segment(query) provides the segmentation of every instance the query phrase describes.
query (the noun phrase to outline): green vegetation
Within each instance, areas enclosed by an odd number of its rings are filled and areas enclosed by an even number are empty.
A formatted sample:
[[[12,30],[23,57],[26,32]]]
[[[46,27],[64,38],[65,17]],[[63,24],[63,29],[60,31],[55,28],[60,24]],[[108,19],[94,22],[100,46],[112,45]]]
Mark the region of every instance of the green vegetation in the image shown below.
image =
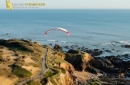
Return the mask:
[[[65,57],[65,53],[61,52],[57,52],[53,54],[56,55],[54,56],[64,59]]]
[[[44,76],[49,77],[50,77],[55,74],[55,72],[51,70],[47,71],[44,75]]]
[[[90,79],[90,83],[89,81],[90,85],[100,85],[99,82],[99,81],[92,79]]]
[[[8,49],[13,51],[15,58],[10,62],[8,63],[12,63],[9,65],[15,64],[10,68],[1,70],[0,75],[5,75],[9,77],[10,79],[17,78],[21,80],[16,81],[16,82],[27,79],[32,79],[28,77],[34,77],[36,76],[32,76],[32,73],[24,68],[22,68],[23,64],[25,66],[30,66],[39,67],[41,70],[41,64],[42,62],[41,55],[42,57],[44,52],[45,54],[45,49],[44,47],[48,48],[47,56],[46,59],[46,63],[48,68],[45,74],[40,77],[39,79],[33,80],[27,83],[27,85],[41,85],[40,81],[43,83],[41,84],[50,82],[54,85],[61,85],[65,82],[66,82],[71,79],[73,80],[70,76],[70,79],[67,79],[64,77],[69,77],[69,74],[71,77],[71,71],[73,71],[69,65],[70,63],[76,65],[77,67],[78,63],[82,62],[82,58],[85,57],[81,51],[80,50],[74,51],[67,53],[62,52],[58,52],[54,50],[50,47],[46,46],[43,46],[38,43],[33,42],[26,40],[22,40],[12,39],[10,40],[0,40],[0,44],[4,46],[2,47],[0,46],[1,49],[7,48]],[[100,85],[99,81],[92,79],[89,81],[89,85]],[[4,63],[2,64],[6,63],[1,61],[5,61],[6,57],[4,60],[4,58],[1,50],[0,54],[0,62]],[[29,60],[31,61],[27,62],[25,62]],[[64,80],[61,78],[65,78]],[[28,57],[30,58],[27,58]],[[33,60],[35,61],[32,61]],[[29,78],[26,78],[27,77]]]
[[[18,48],[14,47],[9,47],[11,51],[12,49],[16,54],[20,54],[26,56],[26,55],[30,55],[30,52],[25,50],[21,50],[21,49],[17,47]]]
[[[40,67],[41,64],[34,63],[30,63],[27,65],[31,65],[35,67]]]
[[[59,82],[60,76],[60,72],[59,72],[57,73],[56,73],[50,77],[48,77],[48,81],[49,81],[55,85],[58,85],[56,84],[61,82]],[[62,85],[61,83],[60,85]]]
[[[61,71],[60,73],[60,69],[58,68],[52,68],[48,70],[44,75],[47,79],[47,81],[49,81],[55,85],[57,85],[56,82],[58,82],[60,77],[59,78]]]
[[[31,81],[26,84],[30,85],[40,85],[42,84],[38,81]]]
[[[38,52],[34,50],[33,52],[27,51],[29,50],[24,50],[18,47],[17,48],[15,47],[8,47],[16,53],[16,54],[20,54],[24,56],[28,55],[29,56],[33,56],[31,58],[35,61],[39,62],[41,60],[40,57],[42,54],[41,52]]]
[[[50,81],[53,85],[57,85],[57,83],[53,80],[55,79],[49,78],[48,77],[48,81]]]
[[[32,73],[25,69],[19,66],[15,65],[13,67],[12,73],[18,77],[22,77],[22,78],[26,77],[30,77],[32,74]]]
[[[2,62],[6,60],[3,58],[3,54],[4,53],[0,52],[0,61],[2,61]]]
[[[59,80],[60,80],[60,74],[63,73],[63,74],[66,73],[65,69],[61,68],[59,68],[60,64],[63,63],[70,64],[68,62],[64,60],[65,56],[66,55],[62,52],[55,52],[51,49],[49,49],[47,57],[47,66],[49,67],[49,71],[48,71],[43,75],[45,75],[48,82],[50,81],[52,84],[57,85],[57,83],[60,85],[62,85]]]
[[[43,53],[43,48],[44,50],[43,46],[37,43],[32,42],[27,40],[22,40],[24,39],[20,40],[16,39],[11,39],[9,40],[1,40],[0,44],[9,48],[9,49],[14,51],[16,55],[17,54],[20,54],[24,56],[29,55],[27,56],[32,56],[32,59],[37,62],[37,63],[41,61],[41,57]]]
[[[78,54],[66,53],[66,57],[72,58],[77,57],[81,57],[81,54]]]
[[[68,63],[68,62],[60,58],[55,58],[54,61],[56,63]]]

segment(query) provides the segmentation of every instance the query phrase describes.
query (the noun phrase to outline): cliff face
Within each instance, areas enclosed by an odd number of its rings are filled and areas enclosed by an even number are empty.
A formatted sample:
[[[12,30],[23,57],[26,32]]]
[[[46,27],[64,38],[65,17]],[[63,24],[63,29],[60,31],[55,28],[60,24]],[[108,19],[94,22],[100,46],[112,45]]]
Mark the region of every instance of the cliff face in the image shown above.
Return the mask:
[[[74,85],[73,79],[70,73],[68,72],[64,73],[60,73],[57,77],[52,76],[54,77],[48,78],[48,81],[46,85]]]
[[[2,40],[0,38],[0,72],[1,70],[0,76],[1,82],[5,82],[6,83],[6,80],[9,79],[13,78],[13,81],[8,84],[2,84],[3,85],[13,85],[18,83],[22,81],[22,82],[27,80],[25,79],[32,80],[32,78],[34,78],[33,81],[31,83],[36,83],[35,78],[40,75],[43,68],[41,68],[42,59],[45,52],[48,55],[44,56],[46,61],[45,63],[47,67],[47,69],[43,75],[39,78],[38,82],[41,82],[41,84],[50,85],[75,85],[76,76],[74,76],[75,72],[76,72],[75,69],[78,70],[83,71],[88,67],[90,62],[94,60],[93,59],[88,53],[84,53],[80,51],[78,51],[72,50],[67,53],[62,52],[58,50],[57,52],[55,48],[55,50],[50,47],[46,46],[44,46],[36,42],[32,42],[27,40],[18,40],[18,39]],[[47,48],[49,50],[46,52]],[[27,83],[26,81],[25,83]],[[33,85],[35,84],[31,84]]]
[[[89,53],[83,53],[82,56],[82,62],[84,63],[81,64],[82,68],[82,72],[83,71],[88,67],[89,67],[91,63],[92,61],[93,63],[94,59]]]
[[[55,56],[59,58],[63,59],[68,62],[72,64],[76,70],[80,70],[83,71],[88,67],[89,67],[90,64],[94,59],[90,54],[85,52],[86,53],[81,52],[77,52],[74,50],[73,52],[71,49],[72,52],[69,51],[69,53],[56,53]]]
[[[90,62],[94,60],[92,56],[91,58],[91,55],[87,53],[78,52],[76,53],[67,53],[59,52],[55,52],[54,55],[50,56],[48,56],[48,64],[51,70],[50,73],[48,70],[48,74],[51,75],[46,78],[47,79],[47,83],[45,84],[50,85],[75,85],[75,79],[74,75],[75,69],[81,70],[83,71],[88,67]]]
[[[50,64],[51,63],[49,67],[51,69],[46,73],[44,74],[47,75],[48,75],[46,79],[47,79],[47,83],[45,84],[50,85],[74,85],[74,82],[72,81],[74,81],[72,76],[74,71],[75,71],[74,67],[69,63],[62,59],[58,57],[53,57],[55,58],[51,59],[51,60]],[[49,62],[49,60],[47,61]]]
[[[72,75],[75,70],[73,66],[71,64],[61,63],[60,65],[60,69],[61,68],[66,70]]]

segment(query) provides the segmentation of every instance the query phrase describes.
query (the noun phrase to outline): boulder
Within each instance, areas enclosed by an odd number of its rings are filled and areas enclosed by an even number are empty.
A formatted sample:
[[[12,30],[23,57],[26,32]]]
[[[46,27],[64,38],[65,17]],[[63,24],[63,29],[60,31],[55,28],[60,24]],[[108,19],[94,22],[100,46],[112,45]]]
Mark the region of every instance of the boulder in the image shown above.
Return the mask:
[[[105,58],[100,58],[102,59],[95,59],[93,62],[93,66],[101,70],[109,73],[113,73],[120,72],[119,68],[115,68],[115,67],[111,62],[110,60],[109,62],[109,60]]]
[[[81,64],[83,63],[81,55],[79,54],[66,53],[65,56],[64,60],[65,60],[73,65],[76,70],[82,70]]]
[[[74,55],[74,53],[78,54],[80,52],[77,50],[71,49],[66,53],[73,53]]]
[[[72,53],[66,53],[65,58],[65,60],[72,64],[76,70],[84,71],[87,67],[89,67],[94,59],[89,53],[82,53],[72,50],[71,51]],[[77,55],[77,53],[78,53],[78,54]],[[69,51],[69,52],[70,52],[70,51]]]
[[[62,51],[62,47],[57,44],[55,44],[54,49],[58,51]]]
[[[94,59],[89,53],[85,53],[81,55],[83,56],[82,59],[82,63],[83,61],[82,66],[82,71],[83,71],[88,67],[89,67],[94,60]]]
[[[130,48],[130,45],[121,45],[121,47],[126,48]]]
[[[90,53],[93,57],[101,55],[103,52],[103,51],[99,49],[96,49],[92,50],[88,49],[84,52],[86,52]]]

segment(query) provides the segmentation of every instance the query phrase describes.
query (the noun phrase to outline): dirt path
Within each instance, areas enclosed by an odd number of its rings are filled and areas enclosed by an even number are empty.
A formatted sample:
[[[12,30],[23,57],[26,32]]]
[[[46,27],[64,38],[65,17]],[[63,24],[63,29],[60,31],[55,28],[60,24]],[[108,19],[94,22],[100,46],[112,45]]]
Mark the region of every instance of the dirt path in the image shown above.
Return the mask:
[[[47,47],[43,57],[42,64],[42,70],[38,75],[34,77],[23,81],[18,83],[17,85],[21,85],[25,84],[30,81],[40,78],[44,73],[47,69],[46,62],[46,58],[48,50]]]

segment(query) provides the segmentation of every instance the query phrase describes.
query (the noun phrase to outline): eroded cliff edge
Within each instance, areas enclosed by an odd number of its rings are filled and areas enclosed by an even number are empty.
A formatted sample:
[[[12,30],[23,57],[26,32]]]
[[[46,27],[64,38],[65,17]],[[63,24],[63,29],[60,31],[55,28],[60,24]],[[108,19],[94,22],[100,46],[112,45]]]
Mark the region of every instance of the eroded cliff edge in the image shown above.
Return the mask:
[[[71,49],[67,52],[63,52],[61,47],[60,46],[56,47],[53,48],[45,45],[41,45],[40,43],[22,39],[21,40],[17,39],[10,39],[8,40],[0,39],[0,72],[1,70],[0,77],[0,82],[2,82],[1,85],[15,85],[13,84],[21,85],[25,84],[30,85],[77,85],[81,84],[88,85],[99,85],[102,83],[101,82],[98,77],[97,72],[103,74],[103,73],[91,68],[96,63],[97,59],[95,60],[96,59],[89,54],[89,53],[81,51],[82,50],[75,50]],[[42,66],[44,63],[46,67],[46,68]],[[43,62],[43,60],[45,57],[45,62]],[[56,49],[59,48],[60,48],[60,50]],[[97,65],[101,63],[96,64]]]

